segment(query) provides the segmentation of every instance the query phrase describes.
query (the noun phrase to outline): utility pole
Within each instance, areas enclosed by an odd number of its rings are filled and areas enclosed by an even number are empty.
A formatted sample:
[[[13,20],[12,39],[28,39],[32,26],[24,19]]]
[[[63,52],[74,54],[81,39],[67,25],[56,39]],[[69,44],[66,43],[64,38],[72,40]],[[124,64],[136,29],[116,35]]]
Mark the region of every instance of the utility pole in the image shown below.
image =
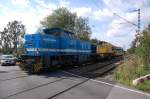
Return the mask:
[[[135,11],[138,12],[138,24],[136,24],[126,19],[115,13],[113,14],[115,15],[127,22],[131,24],[132,25],[137,27],[137,32],[136,36],[137,38],[135,47],[136,46],[137,46],[140,41],[140,35],[141,37],[140,30],[141,21],[141,17],[140,13],[141,15],[140,9],[140,8],[136,10],[133,10],[134,13]]]
[[[141,17],[140,13],[141,15],[140,9],[140,8],[137,10],[133,10],[138,12],[138,27],[136,36],[137,38],[135,47],[136,46],[140,43],[141,38],[140,40],[141,32],[140,34],[141,22]]]
[[[140,34],[140,21],[141,23],[140,14],[140,8],[137,10],[133,10],[135,11],[133,12],[138,11],[138,24],[136,24],[122,17],[116,13],[113,14],[116,16],[117,16],[127,22],[131,24],[132,25],[137,27],[138,34]]]
[[[140,15],[140,9],[138,9],[138,32],[140,35],[140,20],[141,22]]]

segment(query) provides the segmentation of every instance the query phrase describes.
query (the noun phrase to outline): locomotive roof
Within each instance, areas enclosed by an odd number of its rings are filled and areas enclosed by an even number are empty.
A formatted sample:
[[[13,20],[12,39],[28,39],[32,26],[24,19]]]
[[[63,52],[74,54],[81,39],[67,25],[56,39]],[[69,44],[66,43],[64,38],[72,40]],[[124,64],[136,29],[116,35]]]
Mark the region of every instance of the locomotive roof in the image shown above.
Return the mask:
[[[60,28],[45,28],[47,29],[43,29],[44,33],[46,34],[50,34],[54,32],[64,32],[68,34],[73,34],[75,33],[64,30]]]

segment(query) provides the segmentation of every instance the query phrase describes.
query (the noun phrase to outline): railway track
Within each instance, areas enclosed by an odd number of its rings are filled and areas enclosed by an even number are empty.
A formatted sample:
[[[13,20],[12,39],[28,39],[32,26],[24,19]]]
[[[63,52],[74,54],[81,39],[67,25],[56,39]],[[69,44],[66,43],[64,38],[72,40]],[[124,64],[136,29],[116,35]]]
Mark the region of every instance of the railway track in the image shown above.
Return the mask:
[[[72,89],[80,85],[81,85],[89,80],[90,79],[86,79],[86,80],[80,82],[64,90],[46,99],[51,99],[56,97]]]
[[[8,71],[1,71],[0,74],[0,82],[2,82],[10,80],[22,78],[31,76],[32,75],[28,75],[26,72],[19,70],[11,70],[13,71],[10,70]]]
[[[59,81],[64,79],[66,78],[62,78],[58,79],[54,81],[43,84],[39,85],[35,87],[33,87],[29,89],[24,90],[13,94],[0,98],[2,99],[6,99],[13,96],[23,93],[29,91],[33,90],[37,88],[45,86]]]
[[[0,81],[1,82],[2,82],[15,79],[27,77],[29,77],[29,75],[23,75],[25,76],[20,76],[9,78],[1,80]]]
[[[94,64],[88,63],[88,66],[84,66],[77,68],[70,69],[66,70],[63,70],[74,74],[76,74],[84,77],[93,78],[99,76],[105,73],[115,67],[115,66],[112,64],[116,62],[116,60],[110,60],[112,61],[107,62],[109,61],[106,61],[99,63]],[[28,77],[32,75],[26,75],[28,74],[25,75],[17,76],[4,79],[0,79],[0,82],[7,81],[7,80],[11,80],[21,78]],[[20,70],[17,70],[15,71],[20,72]],[[12,71],[14,71],[13,69]]]
[[[23,89],[12,93],[2,97],[0,97],[2,99],[8,99],[14,97],[15,97],[22,94],[31,92],[35,90],[38,90],[42,88],[52,88],[48,86],[50,86],[56,85],[63,82],[71,83],[72,84],[67,84],[67,87],[63,88],[55,93],[52,93],[54,94],[48,96],[47,99],[51,99],[61,95],[62,94],[67,92],[83,84],[88,81],[89,81],[90,78],[94,78],[95,77],[99,74],[99,75],[102,74],[107,71],[115,67],[112,65],[118,60],[112,60],[110,61],[106,61],[99,63],[93,64],[87,65],[89,66],[84,66],[77,68],[68,69],[64,70],[60,70],[56,71],[56,73],[54,71],[54,76],[53,75],[53,73],[44,73],[41,77],[44,75],[48,75],[50,74],[50,77],[54,77],[57,73],[60,73],[62,77],[57,77],[52,81],[48,81],[41,83],[35,85],[28,88]],[[23,75],[17,77],[1,80],[0,81],[0,82],[4,83],[4,81],[10,81],[10,83],[13,79],[13,81],[17,81],[21,79],[27,79],[31,77],[28,77],[33,75]],[[77,81],[76,82],[76,78],[81,79]],[[40,77],[39,75],[34,75],[35,76]],[[35,79],[34,81],[37,83]],[[53,87],[55,88],[57,86]],[[48,78],[50,79],[52,78]],[[23,80],[25,81],[27,80]],[[64,71],[66,72],[63,72]],[[76,75],[73,75],[74,74]]]
[[[62,76],[63,74],[67,76],[65,77],[58,78],[52,81],[47,82],[42,84],[40,84],[36,86],[28,88],[24,90],[14,93],[8,95],[4,97],[0,97],[0,99],[8,99],[21,94],[35,90],[39,88],[45,87],[51,85],[51,84],[55,84],[60,82],[64,80],[65,81],[69,80],[71,82],[76,80],[74,79],[69,78],[72,77],[77,77],[77,76],[69,74],[62,72],[63,73]],[[48,97],[47,99],[51,99],[60,95],[78,86],[88,81],[89,79],[84,78],[80,77],[77,78],[83,78],[81,80],[76,82],[71,85],[69,85],[69,87],[57,92],[55,93],[57,94],[54,94]],[[10,80],[12,80],[11,78]],[[69,76],[71,77],[68,77]]]
[[[82,67],[76,68],[65,70],[64,71],[78,75],[89,78],[95,78],[104,74],[105,73],[106,73],[116,67],[116,64],[115,63],[120,61],[120,58],[117,58],[109,61],[105,61],[90,65]]]
[[[113,60],[110,62],[105,62],[101,63],[97,63],[100,64],[100,65],[92,67],[92,68],[88,68],[88,66],[82,67],[80,70],[80,72],[83,72],[81,73],[78,72],[77,71],[78,69],[73,70],[73,69],[69,71],[69,70],[63,72],[65,73],[76,76],[77,75],[79,77],[83,77],[85,80],[79,83],[74,85],[67,89],[52,96],[47,99],[51,99],[60,95],[78,86],[86,82],[91,78],[96,77],[94,76],[99,76],[107,72],[108,71],[109,71],[116,66],[112,65],[118,60]],[[96,75],[93,75],[92,72],[96,73]],[[97,65],[97,64],[93,64],[96,65]],[[72,72],[75,71],[76,71],[76,72]],[[89,66],[91,67],[91,65]],[[98,71],[98,75],[97,73]]]
[[[89,68],[87,67],[89,66],[83,66],[80,71],[80,74],[74,74],[78,72],[76,72],[79,68],[75,68],[67,70],[59,70],[53,73],[49,73],[41,75],[33,75],[34,77],[25,78],[21,77],[18,77],[18,79],[22,80],[21,82],[28,81],[22,85],[30,85],[31,83],[31,87],[28,87],[22,86],[23,89],[21,89],[21,87],[16,88],[16,90],[14,93],[13,88],[6,87],[10,89],[7,91],[11,91],[13,92],[6,95],[2,95],[5,93],[0,94],[0,98],[3,99],[20,99],[24,98],[29,99],[58,99],[56,98],[65,99],[67,98],[62,98],[62,96],[66,97],[68,94],[77,97],[79,96],[76,96],[78,92],[77,91],[79,90],[84,93],[85,92],[87,92],[88,93],[84,96],[89,95],[89,92],[91,92],[90,90],[97,90],[95,88],[99,87],[97,88],[104,90],[102,91],[92,91],[96,93],[97,97],[103,97],[99,95],[99,92],[101,92],[104,98],[108,96],[111,89],[116,86],[113,85],[115,84],[111,84],[106,82],[100,81],[99,84],[101,85],[97,85],[98,83],[97,82],[99,81],[94,81],[94,79],[91,79],[89,75],[93,75],[91,74],[94,73],[97,75],[96,73],[102,74],[110,70],[115,67],[115,63],[119,60],[113,60],[111,61],[106,61],[102,63],[93,64],[93,67]],[[14,81],[12,82],[20,81],[14,78],[11,79],[7,79],[11,81],[12,80]],[[103,94],[103,91],[108,91],[108,94]],[[49,77],[45,77],[42,75],[49,75]],[[76,91],[76,95],[71,94]],[[122,88],[123,90],[127,90],[121,87],[119,87],[117,88]],[[33,79],[31,78],[37,78],[35,79],[31,80]],[[92,86],[96,86],[97,87],[92,88],[94,87]],[[90,89],[88,92],[87,90],[88,89]],[[74,72],[72,72],[70,72],[74,70]],[[2,92],[1,88],[0,91],[1,92]],[[20,85],[22,83],[18,84]],[[58,73],[59,75],[56,74]],[[0,85],[2,84],[1,82]],[[82,99],[84,98],[79,98]],[[5,83],[4,81],[3,83]],[[95,84],[96,82],[97,84]],[[7,90],[6,88],[5,90]],[[70,97],[69,95],[68,97]],[[107,85],[109,86],[106,86]],[[108,88],[105,88],[106,87]]]

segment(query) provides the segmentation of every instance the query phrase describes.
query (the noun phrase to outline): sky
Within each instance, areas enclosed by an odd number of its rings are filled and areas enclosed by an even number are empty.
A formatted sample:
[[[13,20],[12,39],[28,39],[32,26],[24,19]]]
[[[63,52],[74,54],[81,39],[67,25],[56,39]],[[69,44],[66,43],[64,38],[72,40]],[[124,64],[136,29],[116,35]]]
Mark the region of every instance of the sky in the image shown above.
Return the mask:
[[[141,9],[141,31],[145,28],[150,21],[150,0],[0,0],[0,31],[2,31],[9,21],[17,20],[22,22],[26,27],[26,34],[31,34],[35,32],[40,26],[40,21],[42,20],[48,15],[52,14],[52,12],[56,9],[60,7],[64,7],[68,8],[71,12],[75,12],[79,16],[86,18],[88,18],[90,27],[91,27],[92,31],[92,38],[97,38],[97,39],[109,42],[117,46],[121,46],[125,49],[129,48],[131,45],[131,43],[135,37],[135,32],[136,34],[137,27],[130,24],[113,14],[115,13],[132,22],[136,24],[138,23],[138,12],[134,10]]]

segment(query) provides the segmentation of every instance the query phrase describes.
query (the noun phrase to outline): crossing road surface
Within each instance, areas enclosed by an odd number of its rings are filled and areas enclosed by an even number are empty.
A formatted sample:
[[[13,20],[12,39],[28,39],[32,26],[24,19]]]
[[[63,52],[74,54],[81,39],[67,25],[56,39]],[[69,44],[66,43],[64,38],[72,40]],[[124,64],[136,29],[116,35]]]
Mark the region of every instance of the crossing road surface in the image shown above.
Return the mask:
[[[113,82],[107,81],[99,81],[82,77],[63,71],[59,71],[48,73],[47,73],[40,75],[29,75],[26,73],[20,70],[18,66],[0,66],[0,99],[53,99],[102,99],[150,99],[150,94],[135,90],[127,88],[117,85]]]

